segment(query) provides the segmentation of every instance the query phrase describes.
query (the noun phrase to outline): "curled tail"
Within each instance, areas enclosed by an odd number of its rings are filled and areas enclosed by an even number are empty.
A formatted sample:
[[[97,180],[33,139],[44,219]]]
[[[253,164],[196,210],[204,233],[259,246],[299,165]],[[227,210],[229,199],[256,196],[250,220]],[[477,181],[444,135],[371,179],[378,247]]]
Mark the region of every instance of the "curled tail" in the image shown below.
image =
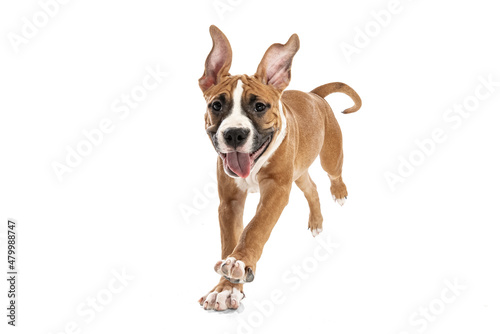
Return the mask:
[[[339,92],[343,93],[349,96],[354,102],[354,106],[341,112],[345,114],[352,113],[358,111],[361,107],[362,103],[361,99],[357,93],[348,85],[340,82],[336,82],[332,83],[328,83],[318,87],[310,92],[316,94],[321,97],[324,98],[330,94],[334,93]]]

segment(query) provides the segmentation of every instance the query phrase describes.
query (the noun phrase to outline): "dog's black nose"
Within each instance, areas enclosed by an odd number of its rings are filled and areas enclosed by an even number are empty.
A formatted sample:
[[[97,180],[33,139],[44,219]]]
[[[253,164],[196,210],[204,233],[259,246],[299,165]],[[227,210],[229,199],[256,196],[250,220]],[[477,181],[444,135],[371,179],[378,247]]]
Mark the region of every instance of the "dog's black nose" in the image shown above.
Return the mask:
[[[228,128],[228,129],[224,131],[223,136],[227,145],[236,148],[244,144],[250,132],[250,130],[246,128]]]

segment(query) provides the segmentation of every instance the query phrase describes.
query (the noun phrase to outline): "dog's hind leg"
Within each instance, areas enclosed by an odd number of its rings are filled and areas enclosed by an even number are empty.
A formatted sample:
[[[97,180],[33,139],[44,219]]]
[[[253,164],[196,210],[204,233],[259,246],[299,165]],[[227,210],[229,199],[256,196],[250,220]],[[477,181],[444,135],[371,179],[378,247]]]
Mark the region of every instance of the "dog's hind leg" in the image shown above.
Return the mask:
[[[310,211],[308,227],[314,237],[322,232],[322,226],[323,218],[321,213],[320,206],[319,198],[316,186],[310,177],[310,176],[307,170],[303,175],[298,178],[295,182],[299,188],[303,191],[309,205]]]
[[[331,109],[326,116],[326,134],[324,140],[323,146],[320,152],[320,159],[322,168],[327,172],[331,182],[330,190],[334,200],[341,206],[345,203],[348,193],[345,185],[342,179],[343,150],[342,149],[342,136],[340,128]]]

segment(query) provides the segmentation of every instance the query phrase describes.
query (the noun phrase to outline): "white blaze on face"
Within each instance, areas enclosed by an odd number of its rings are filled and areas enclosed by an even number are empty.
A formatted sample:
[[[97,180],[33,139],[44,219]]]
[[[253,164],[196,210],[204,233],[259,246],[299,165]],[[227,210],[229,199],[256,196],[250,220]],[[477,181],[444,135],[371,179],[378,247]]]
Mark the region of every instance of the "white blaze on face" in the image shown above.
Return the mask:
[[[247,141],[245,143],[238,151],[245,153],[252,153],[253,139],[255,133],[255,129],[251,121],[244,113],[241,106],[241,102],[243,90],[243,82],[239,79],[233,93],[233,107],[228,117],[224,119],[219,128],[216,135],[220,152],[223,153],[234,151],[234,148],[227,146],[223,135],[225,130],[229,128],[242,128],[250,130]]]

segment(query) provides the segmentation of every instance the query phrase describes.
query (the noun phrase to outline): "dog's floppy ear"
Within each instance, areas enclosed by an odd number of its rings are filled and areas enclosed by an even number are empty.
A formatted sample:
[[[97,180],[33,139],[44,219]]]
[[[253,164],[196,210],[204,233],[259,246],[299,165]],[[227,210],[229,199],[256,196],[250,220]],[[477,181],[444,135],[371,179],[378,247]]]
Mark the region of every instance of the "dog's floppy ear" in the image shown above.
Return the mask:
[[[265,84],[270,84],[282,92],[288,85],[291,78],[291,67],[293,58],[297,51],[299,50],[300,44],[297,34],[293,34],[285,45],[277,43],[269,47],[259,65],[255,76]]]
[[[199,85],[203,92],[204,92],[213,85],[218,83],[222,77],[228,75],[232,60],[232,50],[229,42],[225,35],[216,26],[212,25],[210,28],[210,33],[213,43],[213,47],[206,60],[204,74],[199,80]]]

